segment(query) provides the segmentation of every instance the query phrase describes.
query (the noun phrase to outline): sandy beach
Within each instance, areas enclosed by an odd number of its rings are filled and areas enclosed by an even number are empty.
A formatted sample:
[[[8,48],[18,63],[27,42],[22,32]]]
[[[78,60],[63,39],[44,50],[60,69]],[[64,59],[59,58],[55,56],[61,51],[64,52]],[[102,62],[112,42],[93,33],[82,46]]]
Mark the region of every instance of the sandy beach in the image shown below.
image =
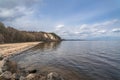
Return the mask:
[[[4,56],[8,56],[16,53],[21,52],[32,47],[33,47],[38,44],[42,42],[26,42],[24,43],[16,43],[4,44],[0,44],[0,54]]]

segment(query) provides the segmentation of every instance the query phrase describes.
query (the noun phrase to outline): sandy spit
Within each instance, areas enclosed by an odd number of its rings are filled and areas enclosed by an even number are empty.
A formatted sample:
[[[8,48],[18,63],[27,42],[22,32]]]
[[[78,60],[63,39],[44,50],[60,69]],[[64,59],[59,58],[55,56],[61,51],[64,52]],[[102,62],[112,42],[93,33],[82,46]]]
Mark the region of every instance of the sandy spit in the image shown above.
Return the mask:
[[[30,48],[31,48],[40,43],[43,43],[41,42],[26,42],[24,43],[16,43],[4,44],[0,44],[0,55],[2,55],[6,57],[7,56],[9,56],[15,54],[19,52],[21,52]]]

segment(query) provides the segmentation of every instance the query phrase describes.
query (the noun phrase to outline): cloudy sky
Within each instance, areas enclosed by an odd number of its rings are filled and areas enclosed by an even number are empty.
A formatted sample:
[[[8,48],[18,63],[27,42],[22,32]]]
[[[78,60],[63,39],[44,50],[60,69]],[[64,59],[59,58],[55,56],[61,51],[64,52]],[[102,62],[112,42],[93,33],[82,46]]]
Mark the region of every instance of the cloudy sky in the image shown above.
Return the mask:
[[[37,31],[41,31],[54,32],[61,36],[62,38],[85,39],[97,39],[95,38],[103,39],[107,38],[116,39],[120,39],[120,0],[0,0],[0,21],[4,23],[7,26],[11,26],[18,29],[22,30]]]

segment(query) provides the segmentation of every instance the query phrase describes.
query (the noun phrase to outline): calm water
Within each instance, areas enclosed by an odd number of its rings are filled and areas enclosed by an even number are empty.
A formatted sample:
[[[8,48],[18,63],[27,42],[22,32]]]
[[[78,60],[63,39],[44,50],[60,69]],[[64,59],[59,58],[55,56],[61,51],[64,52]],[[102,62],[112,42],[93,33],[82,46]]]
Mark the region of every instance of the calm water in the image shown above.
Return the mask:
[[[120,80],[120,42],[118,41],[79,41],[64,41],[60,43],[51,42],[53,43],[43,43],[38,45],[33,48],[26,51],[22,52],[22,54],[16,56],[10,59],[17,61],[20,66],[20,67],[24,68],[33,67],[43,72],[48,71],[55,71],[59,73],[67,79],[72,80]]]

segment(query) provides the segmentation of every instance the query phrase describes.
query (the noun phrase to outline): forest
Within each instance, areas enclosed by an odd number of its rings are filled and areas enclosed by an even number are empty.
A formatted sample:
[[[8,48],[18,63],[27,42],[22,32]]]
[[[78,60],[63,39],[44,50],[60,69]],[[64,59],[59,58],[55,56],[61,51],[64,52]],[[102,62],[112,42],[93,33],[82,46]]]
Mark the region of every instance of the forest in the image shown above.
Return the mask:
[[[60,41],[61,39],[59,36],[54,33],[41,32],[29,31],[21,31],[9,26],[7,28],[1,21],[0,23],[0,43],[13,43],[22,42],[26,42],[41,41]]]

